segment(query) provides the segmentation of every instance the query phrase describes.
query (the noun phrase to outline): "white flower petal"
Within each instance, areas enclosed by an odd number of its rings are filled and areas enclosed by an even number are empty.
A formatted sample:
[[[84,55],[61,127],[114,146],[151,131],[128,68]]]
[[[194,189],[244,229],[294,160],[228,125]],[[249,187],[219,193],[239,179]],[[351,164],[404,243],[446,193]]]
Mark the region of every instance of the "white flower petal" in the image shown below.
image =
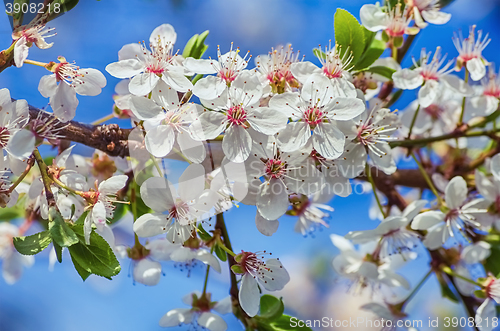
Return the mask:
[[[250,274],[247,273],[242,276],[241,285],[239,293],[239,301],[242,309],[251,317],[252,317],[258,314],[260,303],[260,295],[258,287],[257,282]]]
[[[222,148],[226,157],[231,161],[238,163],[244,162],[250,154],[252,147],[252,140],[250,135],[247,130],[240,126],[236,125],[231,125],[226,131],[222,143]]]
[[[158,158],[162,158],[171,152],[173,146],[175,141],[175,133],[173,128],[169,125],[158,125],[147,132],[145,136],[145,145],[147,150],[154,156]]]
[[[268,236],[272,236],[277,230],[279,225],[279,221],[277,220],[268,220],[261,216],[259,212],[257,210],[255,221],[257,229],[264,235]]]
[[[286,188],[281,180],[273,178],[268,182],[263,183],[260,187],[260,192],[257,198],[257,203],[256,205],[258,210],[263,217],[269,220],[276,220],[284,214],[288,208],[289,204],[287,189]]]
[[[445,201],[449,209],[455,209],[461,207],[465,201],[467,197],[468,190],[467,189],[467,185],[464,179],[460,176],[455,176],[457,177],[452,178],[446,187],[445,192]]]
[[[133,229],[136,234],[140,237],[150,237],[158,235],[167,232],[166,225],[166,220],[164,215],[160,214],[149,214],[149,213],[141,216],[134,222]]]

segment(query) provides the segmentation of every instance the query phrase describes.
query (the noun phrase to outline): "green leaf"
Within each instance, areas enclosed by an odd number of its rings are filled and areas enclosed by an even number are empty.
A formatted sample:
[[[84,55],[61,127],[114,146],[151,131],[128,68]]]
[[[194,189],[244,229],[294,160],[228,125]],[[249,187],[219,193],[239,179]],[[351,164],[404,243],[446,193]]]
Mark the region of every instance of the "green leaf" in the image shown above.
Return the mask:
[[[61,247],[68,247],[77,243],[78,243],[78,238],[71,228],[67,224],[60,213],[54,206],[49,209],[49,230],[53,240]]]
[[[377,32],[373,32],[367,29],[363,26],[363,30],[364,36],[365,47],[364,51],[366,52],[366,51],[371,45],[376,36]]]
[[[218,245],[216,245],[214,250],[217,256],[220,260],[224,262],[227,261],[227,256],[225,251]]]
[[[37,254],[45,249],[52,241],[49,231],[46,230],[29,236],[15,237],[13,239],[13,243],[15,247],[18,252],[24,255],[33,255]]]
[[[90,272],[89,272],[85,269],[77,262],[73,256],[74,255],[71,255],[71,259],[76,270],[84,282],[91,274]]]
[[[121,269],[120,265],[108,243],[99,235],[94,231],[91,232],[90,239],[90,245],[85,244],[83,225],[76,224],[71,227],[79,240],[77,244],[70,246],[69,249],[72,259],[84,270],[88,273],[104,277],[110,279],[118,274]],[[82,277],[82,272],[77,270]]]
[[[115,203],[116,208],[115,209],[113,214],[113,218],[109,219],[108,218],[109,224],[112,224],[117,222],[123,217],[127,214],[127,208],[125,208],[125,205],[127,204],[121,203]]]
[[[23,10],[20,10],[17,12],[13,11],[12,14],[13,19],[18,22],[18,26],[22,25],[24,13]],[[20,8],[22,9],[22,5],[27,3],[28,7],[30,2],[29,0],[14,0],[13,5],[14,8]],[[15,4],[19,4],[19,7],[16,6],[14,7]]]
[[[200,59],[208,48],[208,45],[205,45],[205,41],[209,33],[209,30],[206,30],[198,36],[195,47],[191,56],[197,59]]]
[[[86,212],[83,212],[74,224],[79,224],[83,225],[85,221],[87,215],[89,211],[84,211]]]
[[[67,12],[74,8],[77,4],[78,4],[79,0],[54,0],[51,5],[47,7],[50,13],[47,21],[50,21]]]
[[[491,252],[490,256],[486,259],[484,266],[486,270],[487,273],[490,272],[498,278],[500,275],[500,246],[491,246],[490,250]]]
[[[436,273],[436,276],[439,282],[441,288],[442,296],[442,297],[447,298],[452,301],[458,303],[459,301],[458,297],[455,294],[450,288],[450,283],[447,279],[448,276],[444,276],[444,274],[440,273]]]
[[[192,54],[193,49],[195,46],[199,35],[197,34],[195,34],[189,39],[184,48],[182,55],[185,58],[190,57],[191,52]]]
[[[198,226],[198,234],[199,238],[206,242],[212,239],[212,237],[203,227],[201,223]]]
[[[298,326],[304,324],[304,322],[299,322],[300,320],[294,317],[287,315],[282,315],[279,319],[270,323],[270,326],[273,328],[270,330],[279,331],[291,330],[306,331],[312,331],[312,329],[306,326]]]
[[[182,55],[184,58],[191,57],[195,58],[196,59],[200,59],[208,47],[208,46],[204,44],[204,42],[210,32],[207,30],[202,33],[200,35],[196,34],[192,37],[190,39],[186,44],[183,51]]]
[[[314,49],[313,50],[313,54],[319,59],[323,59],[324,61],[327,57],[327,56],[324,52],[317,48],[316,48]]]
[[[348,11],[338,8],[334,16],[334,20],[335,40],[337,44],[341,46],[340,53],[342,57],[346,51],[351,52],[353,58],[352,65],[355,65],[361,57],[365,48],[365,34],[363,28],[353,15],[351,15]]]
[[[245,273],[245,271],[241,265],[237,264],[233,265],[231,267],[232,272],[236,274],[240,274],[241,275]]]
[[[284,309],[284,305],[281,298],[279,299],[271,295],[266,294],[261,297],[260,302],[260,317],[265,319],[269,321],[273,321],[279,319],[283,315]]]
[[[7,208],[1,208],[0,211],[0,220],[13,220],[19,218],[24,217],[25,210],[21,208],[19,208],[17,204],[15,207]]]
[[[57,259],[59,263],[62,263],[62,247],[57,244],[58,243],[53,242],[53,244],[56,254]]]
[[[392,76],[396,71],[393,69],[388,67],[382,66],[373,66],[375,67],[371,67],[363,71],[365,71],[370,72],[376,74],[378,74],[382,76],[392,80]]]
[[[369,67],[382,55],[386,48],[386,44],[382,41],[377,39],[373,39],[373,40],[367,49],[366,49],[361,58],[354,68],[357,71],[361,71]]]

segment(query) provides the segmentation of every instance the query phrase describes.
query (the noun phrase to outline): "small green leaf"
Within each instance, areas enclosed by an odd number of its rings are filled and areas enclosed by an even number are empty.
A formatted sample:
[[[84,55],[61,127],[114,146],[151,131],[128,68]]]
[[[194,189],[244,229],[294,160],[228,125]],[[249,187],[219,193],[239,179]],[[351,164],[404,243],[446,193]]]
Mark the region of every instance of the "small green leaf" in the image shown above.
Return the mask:
[[[206,242],[212,239],[212,236],[207,232],[206,231],[203,227],[201,223],[198,226],[198,235],[200,238],[201,239]]]
[[[57,259],[59,263],[62,263],[62,247],[60,246],[55,242],[53,242],[54,250],[55,250]]]
[[[184,48],[182,55],[185,58],[190,57],[191,54],[195,46],[199,35],[197,34],[195,34],[189,39]]]
[[[367,29],[363,26],[364,37],[365,47],[365,52],[371,45],[376,36],[377,32],[373,32]]]
[[[324,52],[317,48],[316,48],[314,49],[313,50],[313,54],[319,59],[323,59],[324,61],[327,57],[327,56]]]
[[[361,57],[365,48],[365,34],[363,28],[353,15],[343,9],[337,9],[334,18],[335,42],[341,47],[340,52],[342,57],[346,51],[351,52],[353,58],[352,65],[356,65],[358,61]]]
[[[59,211],[54,207],[49,208],[49,230],[53,240],[61,247],[68,247],[77,243],[78,243],[78,238],[65,221]]]
[[[0,209],[0,220],[8,220],[8,221],[23,217],[24,215],[25,210],[17,207],[17,206],[9,208],[4,208]]]
[[[117,222],[123,217],[127,214],[127,208],[125,208],[125,205],[127,204],[120,203],[116,203],[115,205],[116,207],[114,211],[113,216],[111,219],[108,219],[110,225]]]
[[[392,75],[396,72],[394,69],[388,67],[382,66],[373,66],[375,67],[371,67],[363,71],[365,71],[370,72],[376,74],[378,74],[389,79],[392,79]]]
[[[459,300],[455,293],[450,289],[450,285],[448,280],[444,278],[447,277],[445,278],[449,277],[441,273],[436,273],[436,276],[439,282],[441,288],[442,296],[442,297],[447,298],[452,301],[457,303],[460,301]]]
[[[245,273],[245,271],[241,265],[235,265],[231,266],[231,268],[232,272],[236,274],[240,274],[240,275]]]
[[[369,67],[382,55],[386,48],[386,44],[382,41],[374,38],[369,47],[366,49],[361,58],[354,68],[357,71],[361,71]]]
[[[209,30],[206,30],[198,36],[195,47],[191,56],[197,59],[200,59],[208,48],[208,45],[205,45],[205,41],[209,33]]]
[[[184,58],[191,57],[196,59],[200,59],[208,47],[208,46],[204,44],[204,43],[209,33],[208,29],[202,33],[200,35],[196,34],[192,37],[190,39],[186,44],[183,51],[182,55]]]
[[[47,11],[49,11],[49,15],[47,21],[50,21],[67,12],[74,8],[77,4],[78,4],[79,0],[55,0],[48,6],[47,7]]]
[[[474,290],[474,295],[478,298],[482,299],[486,299],[486,294],[484,290],[476,290],[475,292]]]
[[[84,270],[88,273],[95,274],[109,279],[119,273],[121,269],[120,265],[108,243],[99,235],[94,231],[91,232],[90,237],[90,245],[85,244],[83,225],[76,224],[71,227],[79,240],[77,244],[70,246],[69,249],[72,259]],[[83,279],[82,273],[77,270]]]
[[[298,326],[304,324],[304,322],[294,317],[287,315],[282,315],[279,319],[270,323],[270,325],[274,331],[296,330],[299,331],[312,331],[312,329],[306,326]]]
[[[269,321],[273,321],[276,320],[282,316],[284,311],[284,305],[281,298],[279,299],[271,295],[266,294],[261,297],[260,302],[260,317],[265,319]]]
[[[227,261],[227,256],[225,251],[217,245],[216,245],[214,250],[217,256],[220,260],[224,262]]]
[[[13,19],[17,22],[17,26],[18,26],[22,25],[23,19],[23,18],[25,11],[23,10],[22,9],[22,5],[26,3],[29,7],[29,0],[14,0],[13,4],[13,8],[21,8],[21,9],[21,10],[16,11],[18,12],[13,11],[12,14]],[[20,7],[15,6],[17,3],[19,6]]]
[[[486,272],[490,272],[497,277],[499,277],[500,275],[500,246],[492,246],[490,249],[491,253],[489,257],[486,260],[484,265]]]
[[[84,282],[91,274],[90,272],[89,272],[85,269],[77,262],[73,256],[74,255],[71,255],[71,259],[76,270]]]
[[[45,249],[52,241],[49,231],[46,230],[29,236],[15,237],[13,239],[13,243],[15,247],[18,252],[24,255],[33,255],[37,254]]]

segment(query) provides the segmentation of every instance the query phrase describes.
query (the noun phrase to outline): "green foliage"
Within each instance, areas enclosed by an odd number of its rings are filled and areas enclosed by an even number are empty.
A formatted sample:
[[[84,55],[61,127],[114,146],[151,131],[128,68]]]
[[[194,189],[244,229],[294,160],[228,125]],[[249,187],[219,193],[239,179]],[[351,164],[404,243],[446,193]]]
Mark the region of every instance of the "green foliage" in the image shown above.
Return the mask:
[[[79,0],[54,0],[50,6],[51,7],[48,6],[49,15],[47,21],[50,21],[67,12],[74,8],[77,4],[78,4]],[[59,8],[59,10],[56,9]]]
[[[63,218],[59,211],[54,207],[49,208],[49,228],[50,234],[54,242],[56,242],[59,246],[64,247],[68,247],[77,243],[78,243],[78,238],[76,235]]]
[[[500,246],[498,245],[492,245],[490,249],[491,253],[489,257],[486,260],[484,265],[487,272],[489,271],[490,272],[498,278],[499,276],[500,278]]]
[[[215,246],[214,250],[217,256],[220,260],[224,262],[227,261],[227,257],[226,253],[219,245],[215,245]]]
[[[340,47],[340,53],[342,57],[347,52],[351,52],[353,58],[352,65],[356,65],[365,50],[365,33],[363,28],[353,15],[347,11],[342,9],[337,9],[334,18],[335,41]]]
[[[436,273],[436,276],[440,285],[441,289],[442,296],[456,303],[460,302],[459,301],[458,297],[456,295],[450,288],[450,286],[454,286],[449,281],[447,278],[448,276],[441,273]]]
[[[56,257],[59,263],[62,263],[62,247],[60,246],[55,242],[53,242],[53,245],[56,253]]]
[[[23,10],[19,10],[18,12],[13,11],[12,14],[13,20],[19,22],[18,25],[22,25],[24,13],[23,14]],[[13,7],[16,8],[22,8],[23,3],[24,4],[28,4],[29,5],[30,0],[14,0],[13,3]],[[18,7],[14,5],[19,4],[19,7]]]
[[[198,226],[198,234],[199,238],[206,242],[212,239],[212,237],[203,227],[201,223]]]
[[[281,298],[279,299],[271,295],[264,294],[266,295],[261,296],[260,303],[260,315],[254,317],[253,319],[257,325],[257,330],[262,331],[278,331],[293,330],[312,331],[310,328],[305,326],[301,327],[298,326],[298,320],[283,314],[284,310],[284,305]]]
[[[382,41],[377,39],[373,39],[367,48],[364,52],[358,63],[355,65],[354,70],[361,71],[369,67],[382,55],[386,48],[386,44]]]
[[[190,39],[187,43],[183,51],[182,55],[184,58],[191,57],[195,58],[196,59],[200,59],[208,47],[209,46],[204,43],[209,33],[208,29],[202,33],[200,35],[196,34],[192,37]]]
[[[279,331],[293,330],[300,331],[312,331],[312,329],[306,326],[298,326],[297,319],[292,317],[293,316],[286,315],[282,315],[279,319],[270,323],[270,326],[273,328],[270,330]],[[297,326],[292,326],[295,325]]]
[[[46,230],[29,236],[15,237],[13,239],[13,243],[15,247],[18,252],[24,255],[33,255],[37,254],[45,249],[52,241],[49,231]]]
[[[279,319],[283,315],[284,309],[284,305],[281,298],[279,299],[271,295],[266,294],[261,297],[260,302],[260,317],[269,321],[273,321]]]
[[[69,251],[76,270],[84,281],[90,274],[93,274],[110,279],[118,274],[121,269],[120,265],[108,243],[99,235],[93,230],[90,236],[90,245],[85,244],[83,225],[79,224],[71,225],[71,228],[78,238],[79,242],[69,247]]]
[[[324,61],[327,57],[327,56],[324,52],[319,49],[315,48],[314,50],[313,48],[313,54],[319,59],[323,59]]]
[[[392,76],[395,72],[395,70],[391,68],[383,66],[376,66],[365,69],[364,71],[370,72],[376,74],[378,74],[389,79],[392,79]]]

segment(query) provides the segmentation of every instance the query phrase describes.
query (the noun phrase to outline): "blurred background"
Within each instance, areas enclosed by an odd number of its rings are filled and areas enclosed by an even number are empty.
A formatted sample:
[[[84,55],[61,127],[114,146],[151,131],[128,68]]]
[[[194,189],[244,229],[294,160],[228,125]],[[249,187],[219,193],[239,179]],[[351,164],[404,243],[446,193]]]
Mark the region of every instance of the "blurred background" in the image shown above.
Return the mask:
[[[218,44],[224,54],[232,42],[244,52],[249,50],[254,57],[267,53],[273,47],[290,43],[310,61],[318,63],[311,49],[334,39],[333,18],[336,8],[344,8],[359,19],[359,10],[366,1],[356,0],[337,1],[333,0],[254,0],[250,1],[230,0],[128,0],[81,0],[77,7],[48,25],[56,28],[57,35],[49,40],[55,44],[49,50],[30,49],[30,59],[47,62],[62,56],[83,68],[88,67],[100,69],[109,81],[102,93],[95,97],[78,97],[80,102],[75,120],[90,123],[112,112],[114,87],[119,80],[107,74],[104,69],[107,64],[117,61],[117,52],[124,44],[148,40],[153,29],[163,23],[172,23],[177,33],[176,48],[182,49],[191,35],[211,30],[206,42],[209,46],[205,56],[215,57]],[[181,301],[182,296],[194,290],[202,290],[204,269],[198,265],[189,273],[166,263],[160,284],[155,287],[134,284],[130,274],[130,261],[122,260],[122,272],[112,281],[93,276],[83,283],[67,257],[49,272],[48,251],[36,256],[36,263],[11,287],[0,277],[0,331],[159,330],[158,320],[172,308],[187,308]],[[329,220],[329,227],[305,238],[292,230],[296,219],[288,216],[281,218],[279,231],[270,238],[258,233],[254,222],[255,208],[246,207],[234,208],[225,216],[235,250],[268,250],[281,259],[291,275],[291,281],[282,294],[288,312],[304,319],[320,318],[324,316],[340,319],[352,317],[373,317],[370,313],[360,311],[358,307],[371,300],[369,290],[363,295],[352,295],[346,282],[336,277],[330,262],[338,252],[328,237],[332,233],[343,235],[349,231],[375,228],[378,222],[370,219],[369,211],[373,203],[371,194],[353,195],[347,198],[336,198],[330,203],[335,209]],[[483,54],[488,61],[499,61],[500,29],[500,0],[457,0],[443,10],[452,14],[452,20],[445,26],[431,25],[418,35],[410,54],[418,56],[422,47],[433,50],[440,45],[451,59],[457,55],[451,39],[453,32],[462,29],[467,35],[470,24],[490,33],[492,41]],[[0,88],[8,87],[13,98],[26,99],[31,104],[40,108],[47,106],[48,100],[41,96],[37,88],[40,77],[49,73],[41,67],[25,65],[20,69],[11,67],[0,74]],[[409,318],[427,321],[435,316],[465,316],[463,308],[441,298],[436,279],[431,277],[408,306]],[[414,287],[428,270],[426,254],[420,254],[419,258],[400,270]],[[219,300],[228,295],[228,271],[224,264],[222,275],[211,274],[208,286],[214,300]],[[6,49],[11,43],[11,28],[6,14],[0,17],[0,49]],[[130,236],[131,220],[124,219],[117,230],[117,244],[132,245],[134,239]],[[416,95],[410,90],[393,108],[403,108]],[[238,322],[233,316],[224,316],[231,330],[241,330]],[[388,296],[395,301],[406,296],[407,292],[396,290]],[[79,147],[73,151],[89,155],[92,151]],[[129,127],[127,120],[116,120],[121,125]],[[252,59],[249,67],[255,67]]]

